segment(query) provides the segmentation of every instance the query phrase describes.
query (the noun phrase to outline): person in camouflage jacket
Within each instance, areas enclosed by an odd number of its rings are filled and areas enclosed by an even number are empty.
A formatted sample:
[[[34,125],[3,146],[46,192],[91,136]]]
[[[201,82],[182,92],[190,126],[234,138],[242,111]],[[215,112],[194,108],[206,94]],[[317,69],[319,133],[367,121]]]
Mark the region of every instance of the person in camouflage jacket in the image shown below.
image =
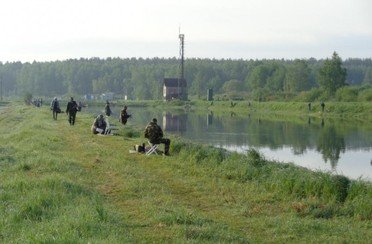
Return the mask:
[[[152,144],[164,144],[164,153],[165,155],[169,155],[169,152],[170,140],[166,138],[163,138],[163,132],[161,128],[157,123],[157,119],[156,118],[152,118],[154,119],[146,126],[144,134],[145,138],[149,139],[149,142]]]

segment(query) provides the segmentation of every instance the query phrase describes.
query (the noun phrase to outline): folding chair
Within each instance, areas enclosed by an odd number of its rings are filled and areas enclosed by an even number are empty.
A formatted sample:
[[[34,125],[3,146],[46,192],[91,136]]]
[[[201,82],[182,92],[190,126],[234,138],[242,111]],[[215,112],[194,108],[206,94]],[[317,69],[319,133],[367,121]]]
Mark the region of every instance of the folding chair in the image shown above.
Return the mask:
[[[107,125],[106,124],[106,128],[103,134],[106,135],[110,135],[111,133],[111,127],[108,121],[106,121]]]
[[[106,129],[104,133],[106,135],[115,135],[111,132],[114,130],[118,130],[117,129],[116,125],[112,124],[109,123],[108,119],[106,119],[106,123],[107,123]]]
[[[156,151],[159,146],[159,144],[153,144],[149,143],[149,144],[151,147],[146,153],[146,155],[156,154],[156,155],[158,154],[157,151]]]

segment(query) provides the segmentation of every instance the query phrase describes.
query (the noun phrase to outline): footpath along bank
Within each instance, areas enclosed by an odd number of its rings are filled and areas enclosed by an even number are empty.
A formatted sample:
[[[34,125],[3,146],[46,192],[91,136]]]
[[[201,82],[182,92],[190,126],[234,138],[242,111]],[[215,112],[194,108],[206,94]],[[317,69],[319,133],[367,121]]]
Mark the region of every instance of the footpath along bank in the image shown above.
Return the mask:
[[[121,242],[126,241],[156,242],[169,241],[203,241],[218,242],[307,241],[366,242],[371,239],[372,215],[372,188],[370,183],[350,180],[344,177],[309,171],[289,164],[281,164],[266,161],[261,155],[252,150],[247,155],[231,154],[221,150],[205,146],[191,144],[172,137],[171,157],[137,155],[128,153],[132,146],[145,140],[140,133],[143,128],[132,127],[120,130],[119,136],[98,136],[90,134],[90,126],[94,118],[88,113],[78,114],[75,126],[70,126],[63,114],[55,122],[48,108],[38,108],[11,103],[0,115],[1,154],[0,159],[0,242],[59,241]]]

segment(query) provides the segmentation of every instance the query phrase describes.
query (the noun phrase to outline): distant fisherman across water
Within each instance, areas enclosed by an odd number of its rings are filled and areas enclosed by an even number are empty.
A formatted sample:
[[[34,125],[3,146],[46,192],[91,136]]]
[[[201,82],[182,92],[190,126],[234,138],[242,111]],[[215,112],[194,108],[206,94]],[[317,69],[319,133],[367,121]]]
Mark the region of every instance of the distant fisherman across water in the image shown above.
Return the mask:
[[[66,112],[68,116],[68,120],[71,126],[75,124],[76,114],[78,110],[78,105],[75,100],[74,102],[73,96],[72,98],[71,96],[70,100],[67,105]]]
[[[321,103],[322,112],[324,112],[325,104],[326,103],[322,102]]]

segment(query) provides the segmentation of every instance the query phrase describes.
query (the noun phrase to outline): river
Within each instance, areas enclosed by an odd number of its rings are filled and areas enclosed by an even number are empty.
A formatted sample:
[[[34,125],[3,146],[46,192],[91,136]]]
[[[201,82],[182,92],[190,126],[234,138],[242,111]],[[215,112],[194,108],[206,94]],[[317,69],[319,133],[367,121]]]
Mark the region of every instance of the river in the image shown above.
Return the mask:
[[[356,120],[301,117],[292,117],[264,116],[256,114],[241,116],[231,113],[224,115],[215,115],[210,112],[200,113],[180,111],[174,112],[145,108],[128,107],[128,113],[133,115],[128,121],[128,125],[137,125],[144,128],[152,118],[156,118],[166,134],[174,134],[195,142],[207,144],[233,151],[244,153],[249,149],[253,148],[261,152],[266,159],[271,159],[286,163],[290,162],[310,169],[330,172],[345,175],[354,179],[361,178],[372,182],[372,124]],[[111,121],[118,118],[120,107],[113,107]],[[104,109],[90,108],[85,110],[94,114],[102,113]]]

